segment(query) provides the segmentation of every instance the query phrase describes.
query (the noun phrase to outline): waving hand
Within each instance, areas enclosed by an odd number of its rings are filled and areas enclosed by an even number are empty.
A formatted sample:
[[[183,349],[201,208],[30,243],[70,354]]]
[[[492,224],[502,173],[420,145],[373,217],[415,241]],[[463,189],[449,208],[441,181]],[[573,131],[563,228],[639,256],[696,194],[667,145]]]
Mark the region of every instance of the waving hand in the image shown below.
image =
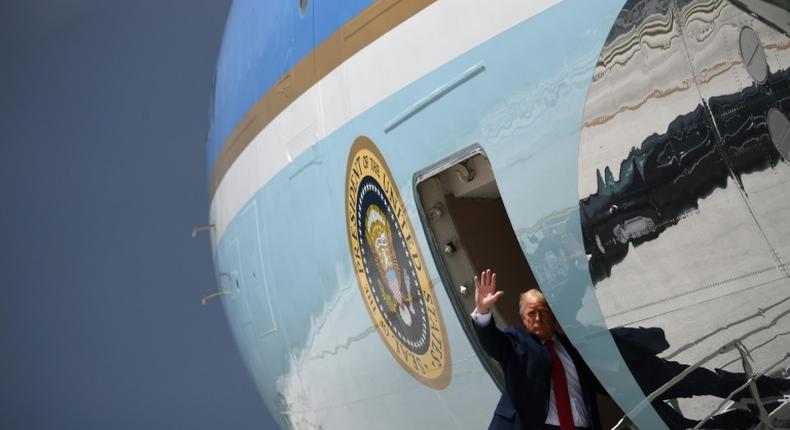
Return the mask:
[[[483,271],[479,277],[475,276],[474,280],[475,284],[475,300],[477,312],[481,314],[485,314],[490,312],[492,307],[504,293],[503,291],[496,291],[496,274],[489,269]]]

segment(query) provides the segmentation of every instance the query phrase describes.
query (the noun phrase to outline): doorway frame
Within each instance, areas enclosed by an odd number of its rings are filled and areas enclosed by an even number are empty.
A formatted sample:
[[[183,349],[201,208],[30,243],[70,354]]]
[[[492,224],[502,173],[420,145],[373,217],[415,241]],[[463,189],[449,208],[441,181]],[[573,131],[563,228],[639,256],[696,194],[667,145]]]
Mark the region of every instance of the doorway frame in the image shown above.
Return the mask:
[[[432,228],[422,201],[419,189],[419,184],[457,165],[478,155],[482,155],[490,162],[488,155],[479,143],[474,143],[418,171],[413,175],[412,186],[416,207],[429,248],[446,293],[451,303],[455,315],[461,325],[465,335],[477,356],[480,363],[502,393],[504,389],[504,376],[498,368],[493,365],[494,361],[486,353],[476,335],[472,320],[457,297],[456,285],[453,283],[443,257],[439,243]],[[496,177],[492,168],[495,183]]]

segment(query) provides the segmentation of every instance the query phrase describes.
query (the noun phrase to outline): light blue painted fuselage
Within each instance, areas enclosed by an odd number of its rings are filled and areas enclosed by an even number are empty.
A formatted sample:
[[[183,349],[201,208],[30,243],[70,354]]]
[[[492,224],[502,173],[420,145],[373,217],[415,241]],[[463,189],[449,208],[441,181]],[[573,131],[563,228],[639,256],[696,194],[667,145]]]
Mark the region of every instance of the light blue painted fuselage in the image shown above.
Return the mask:
[[[222,297],[233,334],[265,404],[282,426],[305,428],[481,428],[487,425],[499,397],[499,388],[479,358],[452,299],[431,254],[430,235],[424,228],[415,189],[415,174],[477,144],[489,159],[502,199],[525,256],[566,333],[622,410],[633,411],[646,398],[614,343],[589,271],[568,255],[587,255],[579,213],[580,151],[583,116],[596,66],[624,1],[565,0],[504,31],[427,74],[358,115],[301,153],[270,179],[244,204],[215,243],[215,263],[221,290],[233,292]],[[388,164],[424,255],[447,333],[452,360],[451,383],[439,391],[422,385],[400,366],[377,333],[358,287],[349,243],[344,195],[350,147],[360,135],[372,139]],[[208,150],[209,170],[233,128],[267,90],[300,60],[346,22],[371,5],[368,0],[336,5],[316,0],[302,17],[297,2],[256,2],[236,0],[230,14],[220,56]],[[528,240],[520,234],[564,213],[563,227],[573,244],[550,234]],[[630,417],[642,428],[663,428],[659,416],[648,406]],[[474,76],[464,77],[465,71],[478,67]]]

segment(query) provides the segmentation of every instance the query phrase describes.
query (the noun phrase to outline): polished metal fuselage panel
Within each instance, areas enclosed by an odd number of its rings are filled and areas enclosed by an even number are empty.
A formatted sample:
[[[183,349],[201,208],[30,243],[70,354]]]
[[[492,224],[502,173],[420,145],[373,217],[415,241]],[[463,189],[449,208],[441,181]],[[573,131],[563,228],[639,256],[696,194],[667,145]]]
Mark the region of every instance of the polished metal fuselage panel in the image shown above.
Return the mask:
[[[745,366],[736,347],[716,353],[717,349],[739,341],[750,351],[753,370],[784,378],[790,344],[790,280],[787,269],[790,259],[790,166],[769,133],[768,112],[773,109],[786,117],[790,110],[790,39],[764,19],[727,1],[628,1],[610,35],[598,61],[585,108],[579,162],[580,211],[586,251],[596,291],[608,328],[658,327],[665,333],[668,347],[658,354],[662,360],[684,366],[700,362],[700,367],[744,374]],[[672,397],[679,401],[676,411],[687,418],[704,419],[720,402],[711,388],[699,386]],[[638,370],[639,363],[628,363],[647,395],[653,390],[651,369]],[[755,33],[761,46],[742,43],[751,32]],[[759,83],[761,67],[760,57],[768,64],[764,81]],[[689,385],[690,378],[674,387]]]

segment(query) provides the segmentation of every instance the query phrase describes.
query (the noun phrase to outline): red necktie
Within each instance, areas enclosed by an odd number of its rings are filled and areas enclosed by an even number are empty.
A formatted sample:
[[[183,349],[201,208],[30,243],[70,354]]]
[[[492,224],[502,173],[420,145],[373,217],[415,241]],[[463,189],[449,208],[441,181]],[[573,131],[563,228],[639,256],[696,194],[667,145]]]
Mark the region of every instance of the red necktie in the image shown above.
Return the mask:
[[[575,430],[574,420],[571,409],[570,399],[564,367],[555,350],[553,341],[549,340],[545,342],[551,355],[552,363],[552,380],[555,397],[555,401],[561,430]]]

